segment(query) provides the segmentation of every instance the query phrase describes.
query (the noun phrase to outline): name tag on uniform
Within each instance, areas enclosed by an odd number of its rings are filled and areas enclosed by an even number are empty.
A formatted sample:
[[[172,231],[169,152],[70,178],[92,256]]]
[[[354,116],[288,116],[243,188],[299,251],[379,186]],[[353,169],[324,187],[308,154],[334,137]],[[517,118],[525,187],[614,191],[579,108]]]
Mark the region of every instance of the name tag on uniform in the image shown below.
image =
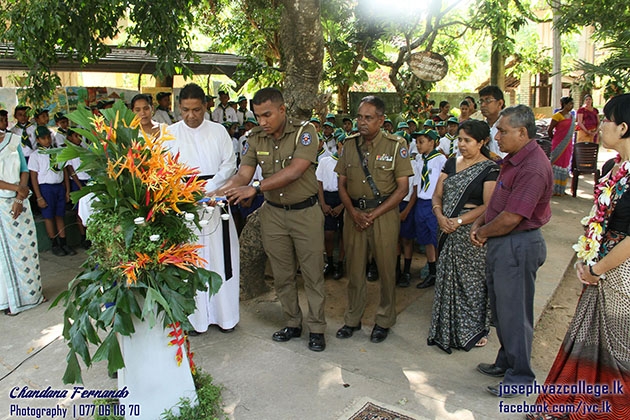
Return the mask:
[[[394,157],[386,154],[382,154],[384,155],[377,155],[376,157],[376,161],[392,162]]]
[[[268,156],[269,154],[269,152],[265,151],[257,151],[257,155]]]

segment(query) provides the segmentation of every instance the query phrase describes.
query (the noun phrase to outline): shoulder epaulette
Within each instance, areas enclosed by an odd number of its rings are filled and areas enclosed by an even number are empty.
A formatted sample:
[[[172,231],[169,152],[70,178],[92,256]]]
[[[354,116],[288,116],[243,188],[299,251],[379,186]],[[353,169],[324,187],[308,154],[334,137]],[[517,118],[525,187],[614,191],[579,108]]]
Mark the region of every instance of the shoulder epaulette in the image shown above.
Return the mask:
[[[345,142],[346,141],[350,139],[358,138],[360,135],[360,133],[356,133],[351,135],[350,135],[345,138]]]
[[[383,134],[385,138],[394,141],[401,143],[399,142],[406,142],[406,140],[404,137],[397,135],[384,132]]]
[[[257,134],[263,131],[263,128],[259,126],[257,126],[245,133],[245,134],[248,138],[253,135]]]

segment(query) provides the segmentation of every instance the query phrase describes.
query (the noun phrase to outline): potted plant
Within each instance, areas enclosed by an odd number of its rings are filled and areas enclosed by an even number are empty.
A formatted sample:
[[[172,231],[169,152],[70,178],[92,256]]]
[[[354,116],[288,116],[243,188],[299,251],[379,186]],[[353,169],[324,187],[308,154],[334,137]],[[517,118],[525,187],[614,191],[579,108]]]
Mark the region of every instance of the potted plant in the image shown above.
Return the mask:
[[[194,392],[191,373],[194,369],[185,331],[191,328],[187,317],[195,310],[194,298],[197,291],[209,289],[210,293],[216,293],[221,285],[221,277],[201,267],[205,262],[197,253],[199,246],[191,229],[193,223],[199,226],[200,216],[206,206],[198,203],[204,196],[205,181],[197,179],[197,171],[182,164],[164,148],[163,142],[171,137],[164,128],[156,137],[143,132],[136,117],[120,100],[112,108],[103,110],[97,116],[82,106],[67,117],[79,127],[73,129],[87,139],[89,147],[70,145],[53,151],[59,164],[78,157],[82,160],[79,170],[87,172],[91,178],[90,184],[71,194],[74,203],[90,193],[93,212],[87,225],[87,236],[92,244],[82,271],[57,298],[51,307],[61,304],[65,306],[63,335],[69,346],[64,383],[83,382],[77,355],[81,357],[86,367],[97,361],[107,360],[110,374],[119,371],[119,388],[126,386],[129,394],[127,403],[138,403],[142,414],[133,418],[158,418],[146,410],[158,414]],[[90,344],[98,347],[91,355]]]

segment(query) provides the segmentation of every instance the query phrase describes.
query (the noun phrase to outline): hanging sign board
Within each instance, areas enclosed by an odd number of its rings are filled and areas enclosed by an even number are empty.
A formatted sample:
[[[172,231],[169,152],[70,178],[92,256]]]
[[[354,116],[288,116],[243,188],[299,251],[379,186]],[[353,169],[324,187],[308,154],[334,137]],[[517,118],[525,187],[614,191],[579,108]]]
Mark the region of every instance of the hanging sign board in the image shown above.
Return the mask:
[[[424,52],[413,53],[410,58],[409,63],[411,70],[419,79],[430,82],[436,82],[441,80],[448,74],[448,64],[445,58],[439,54],[429,51]]]

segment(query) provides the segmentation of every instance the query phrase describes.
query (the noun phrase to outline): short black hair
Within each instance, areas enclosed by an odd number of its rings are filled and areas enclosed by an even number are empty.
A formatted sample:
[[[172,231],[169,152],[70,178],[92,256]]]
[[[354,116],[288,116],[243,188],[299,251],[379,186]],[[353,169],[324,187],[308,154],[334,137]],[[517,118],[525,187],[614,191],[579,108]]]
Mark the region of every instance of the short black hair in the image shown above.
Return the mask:
[[[0,116],[7,117],[8,119],[8,111],[6,110],[0,110]]]
[[[560,104],[563,108],[568,104],[573,102],[573,98],[570,96],[565,96],[567,97],[562,97],[560,100]]]
[[[449,104],[449,102],[444,100],[445,101],[440,101],[439,106],[440,110],[441,109],[445,106]]]
[[[470,104],[471,102],[474,109],[478,108],[477,107],[477,104],[475,98],[471,96],[466,96],[465,99],[466,100],[470,99]]]
[[[373,105],[376,109],[377,115],[381,116],[385,114],[385,105],[384,101],[380,98],[374,95],[370,95],[363,98],[362,99],[359,105],[359,107],[365,103]]]
[[[630,137],[630,94],[621,94],[610,99],[604,107],[603,111],[606,118],[618,125],[625,122],[629,127],[623,135],[622,138]]]
[[[199,99],[202,103],[206,104],[206,95],[202,88],[198,85],[194,83],[189,83],[182,88],[179,95],[180,104],[182,100],[191,99]]]
[[[504,96],[502,91],[498,86],[494,85],[489,85],[479,90],[479,95],[480,97],[485,96],[492,96],[494,99],[499,100],[503,100],[504,102]]]
[[[511,106],[502,110],[499,116],[509,117],[509,122],[511,127],[516,128],[525,127],[529,138],[531,139],[535,138],[537,131],[534,114],[532,109],[526,105],[518,104],[520,105]]]
[[[465,106],[470,107],[470,103],[468,101],[464,100],[460,102],[459,107]]]
[[[152,98],[150,95],[146,94],[136,94],[131,100],[131,109],[133,109],[135,105],[135,101],[136,102],[139,100],[145,100],[148,104],[152,106]]]
[[[460,124],[458,130],[463,130],[467,134],[473,138],[478,142],[485,142],[490,136],[490,128],[487,122],[479,120],[469,119]]]
[[[280,90],[276,88],[272,87],[267,87],[259,90],[255,93],[252,99],[252,105],[260,105],[268,101],[270,101],[275,104],[281,105],[284,104],[284,99],[282,94]]]

